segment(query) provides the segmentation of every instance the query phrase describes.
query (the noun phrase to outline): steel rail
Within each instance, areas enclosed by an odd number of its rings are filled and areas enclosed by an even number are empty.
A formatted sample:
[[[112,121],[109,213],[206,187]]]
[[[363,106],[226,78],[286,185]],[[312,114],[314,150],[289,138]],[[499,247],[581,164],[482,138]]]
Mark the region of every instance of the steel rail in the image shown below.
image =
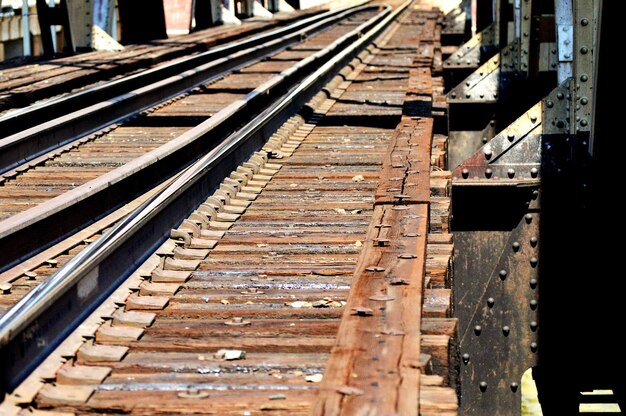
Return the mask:
[[[225,172],[230,172],[261,147],[276,129],[303,105],[377,36],[413,1],[409,0],[394,12],[388,6],[378,15],[315,55],[329,59],[267,108],[244,127],[231,135],[183,172],[163,191],[130,214],[110,231],[76,256],[55,274],[32,291],[0,319],[0,365],[4,370],[0,386],[10,389],[14,387],[89,314],[167,238],[171,229],[181,222],[220,182]],[[199,125],[195,134],[209,134],[211,130]],[[284,71],[282,78],[289,78],[295,70]]]
[[[340,9],[309,18],[295,24],[235,44],[231,44],[98,86],[30,108],[0,118],[0,131],[5,137],[0,140],[0,173],[10,170],[43,154],[129,117],[202,84],[218,78],[235,69],[261,59],[271,53],[279,51],[300,40],[320,31],[349,16],[379,6],[357,6]]]

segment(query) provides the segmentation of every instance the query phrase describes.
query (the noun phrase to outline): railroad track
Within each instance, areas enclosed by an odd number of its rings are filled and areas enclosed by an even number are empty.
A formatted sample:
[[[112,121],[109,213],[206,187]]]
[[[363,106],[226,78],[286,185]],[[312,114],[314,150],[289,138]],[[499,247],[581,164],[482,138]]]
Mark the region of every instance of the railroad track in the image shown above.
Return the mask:
[[[200,53],[229,42],[237,42],[269,30],[281,27],[320,13],[325,10],[313,9],[286,14],[282,13],[275,14],[270,21],[246,21],[238,26],[224,25],[214,27],[171,39],[153,41],[148,44],[136,44],[126,45],[123,51],[112,52],[108,51],[98,51],[16,66],[1,66],[0,71],[0,115],[65,95],[74,90],[84,89],[101,82],[106,82],[195,53]]]
[[[227,140],[153,193],[157,194],[94,242],[91,236],[79,240],[90,246],[74,257],[80,243],[66,254],[68,263],[0,320],[4,356],[14,385],[32,370],[23,361],[39,359],[65,338],[58,349],[2,404],[78,413],[107,412],[140,414],[173,413],[183,409],[201,413],[350,414],[355,409],[373,409],[400,414],[456,414],[454,351],[455,321],[449,318],[452,239],[447,229],[449,173],[441,169],[445,166],[445,136],[434,134],[443,90],[440,71],[440,13],[407,5],[401,15],[386,14],[355,42],[353,50],[342,51]],[[320,48],[321,36],[283,53],[297,54]],[[176,119],[179,105],[193,93],[160,110]],[[193,211],[187,219],[173,219],[171,211],[184,212]],[[69,319],[60,312],[78,308]],[[81,329],[65,337],[84,318]],[[171,239],[158,239],[161,228]],[[61,263],[43,262],[45,269]],[[323,92],[314,93],[329,80]],[[104,299],[98,310],[88,315]]]
[[[4,139],[5,156],[16,150],[20,160],[33,149],[31,143],[42,144],[42,135],[53,139],[53,149],[33,159],[5,173],[3,198],[0,204],[5,220],[0,227],[0,245],[5,244],[0,260],[3,271],[40,249],[90,223],[170,176],[202,154],[202,149],[211,146],[247,121],[273,99],[283,94],[309,70],[321,64],[332,49],[313,57],[309,56],[335,42],[344,43],[357,36],[353,23],[365,23],[376,11],[377,7],[365,6],[317,18],[304,29],[288,28],[291,33],[285,37],[270,36],[269,43],[239,51],[232,61],[224,58],[213,61],[199,68],[128,93],[26,130]],[[74,213],[60,221],[56,212],[74,205]],[[37,241],[17,237],[36,230],[39,236]],[[68,128],[71,132],[65,146],[56,147]],[[109,116],[111,102],[119,103],[118,115]],[[110,120],[122,118],[126,123],[107,124]],[[99,126],[95,134],[86,135],[93,127],[91,122]],[[185,91],[199,83],[199,87],[190,93]],[[177,94],[163,103],[163,93],[166,97]],[[143,115],[136,114],[148,104]],[[14,239],[20,240],[23,245],[15,245]],[[296,45],[306,35],[311,37]],[[195,56],[190,59],[197,63],[199,58]],[[155,108],[151,102],[161,102]],[[75,99],[82,100],[82,93]],[[347,18],[348,24],[340,23]],[[252,110],[242,111],[245,106]]]

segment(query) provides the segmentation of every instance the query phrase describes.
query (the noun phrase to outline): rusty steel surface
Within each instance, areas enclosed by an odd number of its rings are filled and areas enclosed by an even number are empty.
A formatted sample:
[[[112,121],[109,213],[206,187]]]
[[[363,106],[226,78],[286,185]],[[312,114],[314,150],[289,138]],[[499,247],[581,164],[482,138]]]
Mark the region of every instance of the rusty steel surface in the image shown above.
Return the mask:
[[[443,86],[437,60],[440,55],[440,13],[411,6],[379,39],[308,104],[308,110],[292,118],[271,137],[263,151],[269,160],[258,154],[238,168],[198,210],[204,212],[184,221],[161,248],[132,277],[130,296],[118,297],[111,312],[88,340],[51,370],[53,383],[26,381],[38,385],[27,405],[42,410],[85,414],[94,413],[167,414],[185,412],[224,414],[300,414],[348,414],[361,402],[370,400],[371,409],[395,408],[398,414],[454,415],[457,407],[455,366],[456,320],[451,317],[452,238],[448,225],[450,173],[444,170],[446,139],[434,126],[432,109],[442,100]],[[14,185],[11,209],[20,209],[15,200],[32,189],[58,193],[125,163],[214,114],[279,71],[345,33],[341,25],[306,41],[297,47],[217,81],[62,154],[38,168],[21,172],[2,186]],[[356,356],[373,347],[358,331],[373,339],[385,338],[406,359],[380,362],[387,370],[407,375],[401,387],[383,381],[377,358],[362,356],[356,375],[346,366],[347,380],[336,386],[335,355],[345,350]],[[114,222],[114,218],[67,250],[20,276],[0,301],[15,299],[88,244]],[[396,263],[388,274],[367,263],[371,249]],[[359,271],[382,275],[373,292],[359,292]],[[352,320],[364,326],[347,339],[336,334]],[[396,393],[402,397],[398,408],[389,404]],[[375,305],[388,304],[389,311],[380,315]],[[380,385],[358,384],[365,381],[380,377]],[[366,17],[346,22],[346,31]],[[318,410],[327,393],[334,398]],[[209,223],[200,220],[211,211]]]

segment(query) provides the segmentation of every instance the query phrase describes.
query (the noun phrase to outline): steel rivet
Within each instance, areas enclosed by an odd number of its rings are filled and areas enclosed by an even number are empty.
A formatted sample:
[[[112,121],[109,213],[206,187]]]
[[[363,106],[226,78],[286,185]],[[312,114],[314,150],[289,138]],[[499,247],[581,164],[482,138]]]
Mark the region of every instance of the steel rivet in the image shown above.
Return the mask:
[[[586,74],[582,74],[584,75],[581,75],[580,79],[583,83],[584,82],[588,81],[588,76]]]
[[[587,105],[588,103],[588,99],[586,97],[582,97],[584,98],[581,98],[580,103],[583,105]]]
[[[557,98],[560,100],[562,100],[564,98],[564,94],[562,92],[558,92],[557,94]]]
[[[505,280],[507,276],[507,271],[503,269],[499,271],[499,275],[501,279],[501,280]]]
[[[531,350],[533,353],[537,351],[538,347],[538,344],[536,342],[532,342],[530,345]]]
[[[538,324],[536,321],[532,321],[530,324],[530,328],[533,332],[537,330]]]
[[[531,279],[529,283],[530,283],[530,287],[533,289],[535,289],[536,288],[538,283],[537,279],[533,279],[535,278]]]
[[[515,175],[515,170],[511,168],[507,170],[507,175],[508,173],[509,178],[513,178]]]
[[[487,159],[490,159],[492,155],[492,151],[490,147],[491,146],[486,146],[484,150],[484,154]]]
[[[488,168],[485,171],[485,175],[488,179],[489,178],[491,177],[493,173],[492,169]]]
[[[462,175],[464,179],[467,179],[469,175],[469,170],[467,168],[463,168],[465,169],[462,169]]]
[[[513,141],[515,139],[515,135],[512,133],[508,133],[507,137],[509,141]]]
[[[470,93],[466,93],[465,96],[466,98],[470,98],[471,96],[471,94]]]
[[[514,382],[513,382],[510,384],[510,388],[512,392],[516,392],[517,391],[519,386],[518,387],[518,383]]]
[[[558,120],[556,124],[557,128],[563,128],[565,125],[563,121],[562,120]]]
[[[581,25],[583,26],[587,26],[589,24],[589,20],[587,18],[583,18],[581,21]]]
[[[494,306],[495,302],[494,298],[491,297],[487,299],[487,304],[490,308]]]
[[[552,108],[554,106],[554,102],[549,100],[546,102],[546,106],[549,108]]]
[[[484,381],[483,381],[479,383],[479,387],[481,392],[485,392],[487,390],[487,386],[488,386],[486,382]]]
[[[536,310],[538,305],[538,301],[533,299],[529,302],[530,306],[530,307],[532,310]]]
[[[474,328],[474,331],[477,336],[481,334],[482,330],[482,327],[480,325],[476,325]]]
[[[583,126],[583,127],[588,125],[588,124],[587,120],[584,120],[584,119],[580,121],[580,125]]]
[[[535,247],[536,246],[538,242],[538,238],[533,236],[534,237],[531,237],[529,241],[530,241],[531,246]]]
[[[462,356],[463,363],[466,365],[468,364],[470,359],[470,355],[468,353],[464,353]]]
[[[537,177],[538,173],[538,169],[536,168],[531,168],[530,172],[532,177],[534,178]]]
[[[531,223],[532,221],[532,215],[530,214],[526,214],[525,217],[525,219],[527,223]]]
[[[504,326],[502,329],[503,334],[504,336],[508,336],[510,332],[510,327],[508,326]]]
[[[512,245],[513,250],[516,252],[520,249],[520,243],[518,242],[514,242]]]
[[[536,267],[538,263],[538,259],[535,257],[531,257],[530,259],[530,263],[532,267]]]
[[[588,52],[588,48],[583,46],[580,50],[581,54],[587,54]]]

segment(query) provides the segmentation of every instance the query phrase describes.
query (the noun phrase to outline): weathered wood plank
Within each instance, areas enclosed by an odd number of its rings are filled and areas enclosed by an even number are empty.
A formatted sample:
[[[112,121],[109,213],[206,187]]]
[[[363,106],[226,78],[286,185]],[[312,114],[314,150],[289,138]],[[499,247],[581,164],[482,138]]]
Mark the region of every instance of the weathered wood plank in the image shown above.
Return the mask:
[[[378,414],[393,413],[405,415],[417,415],[419,395],[420,320],[423,284],[425,269],[428,204],[406,206],[380,205],[376,207],[358,263],[348,301],[320,390],[320,395],[314,407],[314,414],[319,415],[355,414],[356,410],[375,409]]]

